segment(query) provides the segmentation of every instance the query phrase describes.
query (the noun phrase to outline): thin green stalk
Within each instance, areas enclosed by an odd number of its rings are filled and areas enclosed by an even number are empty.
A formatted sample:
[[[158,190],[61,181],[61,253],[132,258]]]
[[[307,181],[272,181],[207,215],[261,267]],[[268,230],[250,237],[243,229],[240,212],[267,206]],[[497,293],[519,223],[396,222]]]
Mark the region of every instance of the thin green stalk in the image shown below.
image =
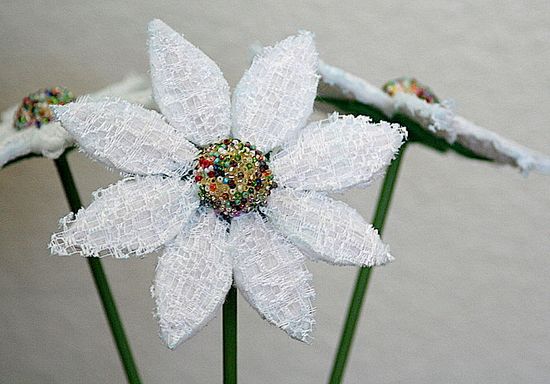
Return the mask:
[[[223,306],[223,380],[224,384],[237,384],[237,289],[233,286],[229,291]]]
[[[99,258],[91,257],[86,258],[92,274],[96,288],[100,297],[103,307],[106,316],[122,363],[127,377],[128,383],[133,384],[139,384],[141,383],[137,368],[133,359],[130,347],[126,337],[122,323],[104,271],[101,262]],[[77,212],[82,204],[71,172],[65,154],[64,154],[54,161],[62,183],[65,194],[70,207],[73,212]]]
[[[342,382],[343,377],[346,365],[349,355],[361,310],[367,290],[370,276],[372,275],[372,269],[368,267],[360,269],[358,273],[353,294],[349,306],[346,321],[342,332],[338,349],[333,365],[329,384],[338,384]],[[395,185],[401,160],[407,144],[403,144],[399,154],[389,166],[382,185],[373,222],[373,226],[382,234],[384,224],[388,211]]]

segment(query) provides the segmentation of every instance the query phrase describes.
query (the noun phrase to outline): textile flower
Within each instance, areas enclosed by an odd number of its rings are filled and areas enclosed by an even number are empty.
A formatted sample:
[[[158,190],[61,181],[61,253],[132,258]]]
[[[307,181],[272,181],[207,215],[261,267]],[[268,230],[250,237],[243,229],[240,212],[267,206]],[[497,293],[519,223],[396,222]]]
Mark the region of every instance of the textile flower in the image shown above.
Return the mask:
[[[34,154],[54,159],[59,157],[66,149],[74,145],[73,139],[58,122],[52,120],[52,113],[48,105],[53,104],[64,104],[75,98],[70,91],[62,87],[54,87],[40,90],[24,98],[21,104],[13,106],[0,114],[0,168],[12,161],[30,154]],[[103,98],[107,95],[121,97],[129,101],[146,104],[153,107],[150,95],[150,87],[146,78],[136,75],[130,75],[121,81],[89,95],[91,99]]]
[[[309,342],[314,324],[311,275],[305,264],[305,256],[337,265],[376,266],[392,260],[388,247],[381,240],[376,230],[352,208],[329,197],[326,193],[367,185],[382,175],[403,142],[407,132],[398,125],[386,123],[372,124],[368,118],[332,115],[326,120],[306,124],[312,110],[318,82],[318,57],[311,32],[302,32],[262,51],[237,85],[231,101],[229,87],[220,70],[210,58],[161,21],[155,20],[149,24],[149,48],[154,99],[163,115],[117,99],[108,98],[98,101],[83,99],[54,109],[59,120],[89,156],[121,171],[126,176],[117,183],[95,193],[92,205],[60,220],[61,231],[53,235],[50,246],[53,254],[124,258],[144,255],[162,248],[152,288],[161,339],[171,349],[196,333],[214,317],[233,282],[262,317],[296,339]]]
[[[550,175],[550,157],[532,150],[503,137],[464,118],[455,114],[453,110],[453,103],[449,100],[440,101],[427,89],[411,79],[398,79],[387,84],[384,91],[361,78],[324,62],[320,62],[319,71],[323,82],[340,90],[346,95],[350,95],[358,101],[375,107],[390,117],[400,112],[451,144],[457,142],[476,154],[501,164],[505,164],[517,167],[525,174],[533,170]]]

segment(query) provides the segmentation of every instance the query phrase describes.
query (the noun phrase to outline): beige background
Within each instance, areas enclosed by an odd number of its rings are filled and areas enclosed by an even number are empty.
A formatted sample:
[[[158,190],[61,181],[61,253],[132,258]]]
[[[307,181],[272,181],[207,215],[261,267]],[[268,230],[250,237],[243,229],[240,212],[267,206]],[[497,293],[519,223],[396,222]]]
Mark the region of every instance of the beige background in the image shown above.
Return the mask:
[[[303,27],[316,32],[319,51],[326,61],[345,67],[377,84],[401,75],[414,75],[431,85],[441,97],[454,97],[460,114],[536,149],[550,153],[550,68],[550,3],[546,1],[419,1],[325,2],[320,1],[234,2],[145,1],[133,3],[94,1],[2,1],[0,15],[0,109],[10,106],[27,93],[45,85],[64,84],[78,93],[95,90],[121,78],[127,71],[147,71],[146,22],[158,16],[183,33],[217,61],[233,87],[247,66],[247,46],[256,40],[270,44]],[[515,170],[442,155],[414,146],[407,153],[385,236],[398,260],[375,273],[350,362],[346,383],[546,383],[550,381],[550,261],[549,257],[550,178],[534,174],[525,179]],[[49,257],[46,247],[51,232],[67,209],[52,162],[37,158],[0,171],[0,383],[117,383],[125,381],[86,265],[83,259]],[[311,347],[290,340],[281,332],[262,321],[241,299],[239,317],[239,368],[241,383],[324,383],[333,354],[356,270],[313,264],[314,280],[318,292],[316,340]],[[145,383],[217,383],[221,378],[220,318],[173,353],[163,347],[157,337],[149,292],[156,256],[140,260],[104,261]],[[89,202],[92,190],[116,180],[117,176],[77,154],[70,157],[84,201]],[[367,191],[347,193],[343,198],[370,218],[378,185]]]

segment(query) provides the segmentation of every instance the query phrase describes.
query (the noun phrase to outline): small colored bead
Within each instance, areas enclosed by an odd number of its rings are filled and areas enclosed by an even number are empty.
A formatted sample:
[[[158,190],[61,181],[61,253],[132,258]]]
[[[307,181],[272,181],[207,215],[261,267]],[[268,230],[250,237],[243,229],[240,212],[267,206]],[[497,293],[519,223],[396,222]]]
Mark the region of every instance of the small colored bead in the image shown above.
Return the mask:
[[[273,186],[271,172],[263,154],[253,145],[249,143],[243,143],[236,139],[226,139],[221,142],[212,144],[204,148],[198,156],[195,165],[195,180],[199,186],[199,197],[204,204],[208,204],[220,215],[228,218],[235,217],[265,204]]]
[[[439,99],[437,97],[430,88],[420,83],[416,79],[409,77],[402,77],[387,82],[382,88],[385,92],[391,96],[393,96],[399,93],[404,93],[413,94],[431,104],[434,103],[439,103]]]
[[[39,128],[44,124],[51,122],[54,118],[53,113],[49,106],[52,105],[61,105],[69,103],[75,100],[74,94],[67,89],[62,87],[55,87],[53,88],[41,89],[23,98],[21,103],[15,114],[13,125],[15,129],[20,130],[32,126]]]

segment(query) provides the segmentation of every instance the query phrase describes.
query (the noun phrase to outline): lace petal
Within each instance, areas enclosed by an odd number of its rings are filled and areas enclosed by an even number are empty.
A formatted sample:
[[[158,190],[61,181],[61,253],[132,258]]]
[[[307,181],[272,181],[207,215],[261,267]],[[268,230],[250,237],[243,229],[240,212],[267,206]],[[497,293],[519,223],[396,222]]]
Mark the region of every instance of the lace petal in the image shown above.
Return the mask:
[[[71,213],[60,220],[60,232],[53,234],[50,245],[51,253],[63,256],[77,254],[96,257],[111,256],[118,258],[126,258],[130,256],[140,256],[154,251],[177,235],[192,213],[199,205],[198,197],[191,183],[159,176],[135,177],[126,178],[106,188],[95,192],[93,202],[86,208],[80,209],[75,215]]]
[[[241,217],[233,219],[230,233],[232,248],[234,252],[234,275],[235,283],[251,306],[267,321],[283,330],[293,338],[305,342],[310,342],[314,323],[312,303],[315,293],[311,285],[311,276],[304,263],[305,259],[302,254],[271,227],[256,213],[251,213]]]
[[[219,140],[228,136],[230,132],[230,100],[229,87],[219,67],[205,54],[160,20],[152,20],[149,25],[149,46],[151,73],[153,86],[153,95],[161,111],[171,125],[179,129],[185,137],[194,143],[202,146]]]
[[[209,322],[216,314],[223,303],[226,295],[232,283],[232,265],[230,255],[226,245],[228,226],[216,217],[212,211],[203,210],[197,215],[197,219],[176,237],[174,241],[167,245],[163,254],[159,259],[156,270],[156,275],[152,289],[152,293],[156,303],[156,317],[159,323],[161,340],[171,349],[195,334]]]

